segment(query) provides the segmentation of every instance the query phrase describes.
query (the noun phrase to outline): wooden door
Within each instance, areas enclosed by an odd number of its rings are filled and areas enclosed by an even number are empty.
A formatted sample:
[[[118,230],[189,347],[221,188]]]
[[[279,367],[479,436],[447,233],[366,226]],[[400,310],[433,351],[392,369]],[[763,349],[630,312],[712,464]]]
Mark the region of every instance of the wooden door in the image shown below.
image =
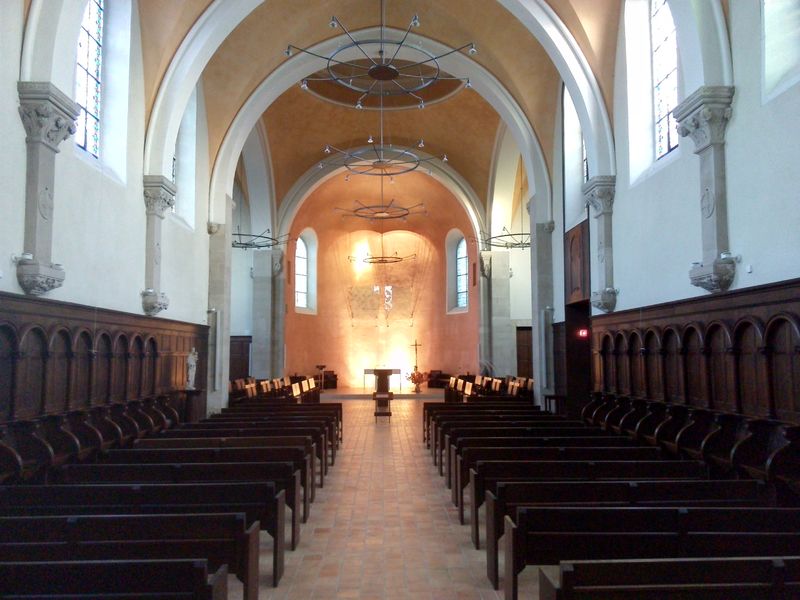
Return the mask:
[[[516,327],[516,334],[517,364],[517,377],[532,377],[532,327]]]

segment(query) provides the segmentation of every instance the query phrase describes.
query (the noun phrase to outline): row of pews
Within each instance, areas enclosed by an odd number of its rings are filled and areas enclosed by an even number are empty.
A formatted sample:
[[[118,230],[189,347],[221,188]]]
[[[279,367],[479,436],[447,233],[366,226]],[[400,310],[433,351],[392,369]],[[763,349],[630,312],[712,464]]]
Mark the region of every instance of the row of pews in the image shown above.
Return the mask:
[[[318,404],[320,400],[320,390],[315,378],[311,377],[297,378],[294,382],[288,375],[282,378],[268,379],[258,379],[251,377],[233,380],[229,384],[229,394],[230,404],[234,405],[243,400],[251,400],[256,399],[287,403]]]
[[[485,545],[488,578],[496,590],[500,585],[502,544],[502,583],[506,600],[517,600],[519,575],[527,565],[559,565],[539,570],[540,599],[546,600],[590,599],[800,598],[800,508],[791,486],[796,489],[800,464],[795,446],[797,428],[792,425],[615,396],[595,395],[575,420],[545,412],[517,395],[505,394],[461,403],[425,403],[423,409],[423,440],[448,488],[462,524],[468,520],[475,549]]]
[[[507,397],[518,398],[531,401],[533,394],[533,378],[509,376],[503,379],[486,376],[475,375],[473,376],[451,376],[448,383],[444,389],[444,398],[446,403],[479,402],[486,399],[491,399],[499,397]]]
[[[257,600],[260,580],[260,554],[272,553],[271,585],[277,586],[284,571],[286,547],[294,551],[300,542],[301,524],[309,519],[317,487],[322,487],[343,436],[341,404],[306,405],[249,397],[197,423],[180,423],[176,413],[154,403],[150,405],[152,427],[142,421],[136,435],[119,437],[87,454],[79,451],[49,465],[38,478],[15,475],[0,485],[0,598],[228,598],[228,573],[241,582],[245,600]],[[128,414],[145,407],[128,406]]]

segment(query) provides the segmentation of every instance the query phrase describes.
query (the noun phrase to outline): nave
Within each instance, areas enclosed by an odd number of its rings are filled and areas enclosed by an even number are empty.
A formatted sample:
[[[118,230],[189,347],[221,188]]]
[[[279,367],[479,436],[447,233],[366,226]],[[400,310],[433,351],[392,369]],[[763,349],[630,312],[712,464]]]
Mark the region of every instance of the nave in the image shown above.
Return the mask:
[[[486,576],[486,552],[472,548],[469,527],[458,524],[458,513],[421,437],[422,402],[415,400],[393,400],[391,419],[381,418],[376,424],[373,415],[373,402],[369,400],[343,400],[344,441],[324,488],[318,489],[312,517],[303,527],[302,542],[296,551],[287,553],[285,572],[279,588],[269,587],[264,574],[269,573],[271,559],[266,545],[262,545],[262,584],[259,597],[279,600],[312,599],[411,599],[428,600],[473,599],[477,600],[502,598],[502,592],[493,590]],[[535,597],[536,569],[524,570],[520,578],[520,598]]]

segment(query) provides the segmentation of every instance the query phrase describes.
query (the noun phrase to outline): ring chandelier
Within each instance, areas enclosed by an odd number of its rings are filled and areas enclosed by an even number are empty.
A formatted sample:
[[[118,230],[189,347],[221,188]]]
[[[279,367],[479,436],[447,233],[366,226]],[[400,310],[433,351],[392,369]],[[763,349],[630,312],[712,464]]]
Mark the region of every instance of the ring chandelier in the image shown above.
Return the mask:
[[[399,98],[394,108],[425,107],[425,99],[419,94],[438,82],[449,81],[471,88],[469,79],[451,76],[442,70],[439,61],[446,56],[463,51],[473,56],[478,52],[475,43],[471,42],[439,54],[434,53],[417,44],[410,43],[408,39],[411,29],[421,26],[418,14],[413,16],[404,34],[398,39],[389,38],[386,31],[385,2],[380,0],[380,37],[376,39],[356,39],[336,16],[331,17],[329,24],[332,29],[341,28],[351,42],[341,46],[327,56],[290,44],[284,52],[289,58],[296,52],[304,53],[325,61],[325,68],[301,81],[301,88],[307,91],[309,82],[333,82],[359,95],[354,106],[359,109],[365,108],[370,98],[391,96]]]
[[[403,206],[395,203],[395,199],[391,199],[387,204],[384,197],[384,179],[381,179],[380,200],[380,204],[366,204],[356,199],[354,208],[348,209],[336,207],[334,210],[343,214],[343,216],[360,218],[372,221],[376,221],[380,222],[400,219],[405,220],[409,216],[421,214],[427,214],[425,208],[424,204],[420,202],[411,206]]]

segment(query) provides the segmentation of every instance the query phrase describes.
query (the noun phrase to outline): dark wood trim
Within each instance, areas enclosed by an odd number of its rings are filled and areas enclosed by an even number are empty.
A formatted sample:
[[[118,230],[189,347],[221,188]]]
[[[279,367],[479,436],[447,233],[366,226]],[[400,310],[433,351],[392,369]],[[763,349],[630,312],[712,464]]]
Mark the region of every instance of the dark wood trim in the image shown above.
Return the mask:
[[[192,347],[196,348],[199,357],[195,383],[201,388],[207,372],[208,326],[146,316],[58,301],[0,292],[0,376],[11,379],[11,383],[0,388],[0,423],[116,401],[127,401],[184,388],[186,381],[186,358]],[[87,336],[91,343],[88,358],[84,346],[78,346],[82,336]],[[79,382],[89,382],[80,396],[77,387]],[[64,339],[68,350],[63,351]]]
[[[593,382],[593,390],[678,402],[753,416],[775,418],[796,422],[800,421],[800,278],[777,283],[597,316],[592,318]],[[630,373],[635,364],[632,342],[644,356],[643,382],[638,391],[630,388]],[[649,356],[658,353],[657,368],[647,368]],[[619,368],[628,371],[627,383],[618,373]]]

